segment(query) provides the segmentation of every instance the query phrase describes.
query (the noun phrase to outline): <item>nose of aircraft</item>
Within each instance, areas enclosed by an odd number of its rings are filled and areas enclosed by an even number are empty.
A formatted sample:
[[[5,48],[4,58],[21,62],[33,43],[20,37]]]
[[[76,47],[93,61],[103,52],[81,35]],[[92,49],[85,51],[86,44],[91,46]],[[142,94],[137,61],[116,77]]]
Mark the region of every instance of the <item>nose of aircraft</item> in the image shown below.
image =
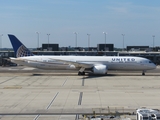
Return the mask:
[[[151,67],[152,69],[156,69],[156,65],[153,63]]]

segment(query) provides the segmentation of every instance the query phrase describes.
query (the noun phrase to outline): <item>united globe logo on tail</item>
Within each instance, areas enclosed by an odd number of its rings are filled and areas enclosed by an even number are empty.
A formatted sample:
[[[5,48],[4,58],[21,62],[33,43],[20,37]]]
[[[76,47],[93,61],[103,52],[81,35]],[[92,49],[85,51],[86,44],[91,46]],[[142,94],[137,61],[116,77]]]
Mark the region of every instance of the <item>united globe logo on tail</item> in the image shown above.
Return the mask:
[[[16,57],[20,57],[29,56],[33,56],[33,52],[32,54],[24,45],[21,45],[17,50]]]
[[[13,47],[14,51],[16,57],[32,56],[33,56],[35,55],[31,52],[30,51],[30,50],[23,45],[18,39],[19,38],[17,38],[13,35],[12,34],[8,34],[10,40]]]

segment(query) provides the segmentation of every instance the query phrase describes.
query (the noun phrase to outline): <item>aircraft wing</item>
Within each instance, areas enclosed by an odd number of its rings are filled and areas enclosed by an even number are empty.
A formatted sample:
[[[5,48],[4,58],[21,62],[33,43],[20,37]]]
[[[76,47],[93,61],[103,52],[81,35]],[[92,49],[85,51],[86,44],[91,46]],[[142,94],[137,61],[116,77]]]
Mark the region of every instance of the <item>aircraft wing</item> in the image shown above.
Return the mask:
[[[25,61],[25,59],[20,58],[16,58],[10,57],[9,60],[21,61]]]
[[[76,67],[87,68],[91,68],[95,65],[92,64],[81,62],[69,60],[64,60],[52,58],[50,58],[50,59],[61,62],[74,65]]]

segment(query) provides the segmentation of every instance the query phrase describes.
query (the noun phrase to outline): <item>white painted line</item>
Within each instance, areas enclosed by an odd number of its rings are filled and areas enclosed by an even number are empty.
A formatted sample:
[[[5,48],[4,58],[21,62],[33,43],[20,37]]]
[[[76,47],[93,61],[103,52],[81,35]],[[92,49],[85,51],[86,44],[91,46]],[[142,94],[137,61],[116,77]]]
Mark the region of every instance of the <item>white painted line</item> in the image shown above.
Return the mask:
[[[27,67],[29,68],[24,68],[21,70],[34,70],[36,68]]]

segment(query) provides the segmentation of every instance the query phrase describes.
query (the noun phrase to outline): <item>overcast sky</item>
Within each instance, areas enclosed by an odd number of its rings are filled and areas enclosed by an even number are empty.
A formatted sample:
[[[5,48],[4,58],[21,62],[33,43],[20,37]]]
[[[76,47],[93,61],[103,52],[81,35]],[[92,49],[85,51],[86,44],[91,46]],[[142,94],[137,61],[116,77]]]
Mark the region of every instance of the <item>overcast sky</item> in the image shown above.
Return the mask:
[[[39,32],[39,47],[43,43],[48,43],[47,34],[50,34],[49,39],[49,43],[58,43],[60,47],[69,47],[67,46],[75,47],[75,34],[72,32],[78,32],[77,41],[78,46],[87,47],[88,45],[88,38],[87,33],[90,34],[90,46],[97,46],[98,43],[105,43],[105,37],[103,32],[107,32],[106,43],[113,43],[116,47],[123,48],[123,38],[122,34],[125,34],[124,39],[124,45],[142,45],[153,46],[153,35],[155,35],[155,46],[160,46],[160,0],[1,0],[0,11],[0,34],[3,34],[2,41],[2,48],[12,48],[9,40],[7,34],[13,34],[17,36],[28,48],[33,48],[38,46],[37,40],[37,36],[36,32]]]

